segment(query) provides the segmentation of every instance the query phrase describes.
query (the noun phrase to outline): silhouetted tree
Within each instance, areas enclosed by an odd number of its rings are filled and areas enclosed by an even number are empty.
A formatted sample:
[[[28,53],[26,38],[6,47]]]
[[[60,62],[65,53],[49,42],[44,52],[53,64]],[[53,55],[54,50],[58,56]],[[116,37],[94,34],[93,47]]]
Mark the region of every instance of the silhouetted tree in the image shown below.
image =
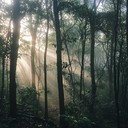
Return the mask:
[[[59,104],[60,120],[60,125],[62,126],[63,121],[61,116],[65,113],[64,102],[64,93],[63,88],[62,73],[62,52],[61,54],[62,46],[61,34],[60,27],[59,15],[58,0],[53,0],[53,7],[55,22],[56,37],[57,49],[57,76],[58,86],[59,100]]]
[[[45,94],[45,118],[47,121],[48,115],[48,104],[47,91],[47,55],[48,41],[49,27],[49,0],[45,0],[46,10],[47,19],[45,20],[47,20],[46,31],[46,41],[45,45],[44,58],[44,80]]]
[[[127,0],[126,7],[126,37],[127,49],[127,56],[128,54],[128,0]]]
[[[113,5],[114,3],[115,18],[114,32],[113,36],[114,34],[114,54],[113,59],[114,73],[114,86],[115,100],[116,109],[117,119],[117,127],[120,128],[120,122],[119,107],[119,85],[117,83],[118,80],[117,75],[118,71],[117,73],[117,60],[116,62],[117,56],[117,52],[118,40],[118,36],[119,32],[118,34],[119,26],[119,14],[120,4],[120,0],[116,0],[116,4],[114,0],[114,2]]]
[[[16,74],[16,67],[17,63],[18,51],[19,44],[20,28],[20,0],[13,0],[13,9],[12,13],[13,13],[12,19],[13,23],[13,34],[11,46],[10,61],[10,90],[9,88],[10,92],[10,114],[12,117],[16,117],[16,78],[15,80]]]
[[[96,90],[95,75],[95,63],[94,62],[95,54],[94,50],[95,52],[95,24],[96,20],[95,22],[96,16],[96,0],[94,0],[92,11],[92,12],[90,16],[90,26],[91,40],[91,47],[90,60],[91,74],[91,88],[92,86],[91,91],[91,98],[90,111],[93,111],[95,102],[96,94]]]

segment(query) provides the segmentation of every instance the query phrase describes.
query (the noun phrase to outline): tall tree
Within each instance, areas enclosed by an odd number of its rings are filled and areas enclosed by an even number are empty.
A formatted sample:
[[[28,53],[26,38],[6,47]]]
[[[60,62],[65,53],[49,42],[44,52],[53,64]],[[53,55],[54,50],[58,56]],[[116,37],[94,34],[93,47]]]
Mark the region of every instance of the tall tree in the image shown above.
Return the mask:
[[[61,33],[60,28],[59,13],[58,2],[57,0],[53,0],[53,7],[55,22],[56,37],[57,47],[57,76],[58,86],[59,100],[59,104],[60,120],[60,125],[62,126],[63,121],[62,120],[62,116],[65,112],[64,103],[64,92],[63,88],[62,73],[62,52],[61,54],[62,46]]]
[[[1,96],[1,101],[3,99],[4,93],[5,80],[5,55],[3,55],[2,58],[2,83]]]
[[[128,0],[127,0],[126,7],[126,37],[127,49],[127,56],[128,54]]]
[[[32,87],[36,88],[34,87],[36,86],[35,83],[35,47],[36,43],[37,29],[37,20],[39,19],[36,19],[36,22],[33,26],[32,22],[33,18],[32,20],[32,14],[30,17],[30,32],[32,37],[32,41],[31,54],[31,67],[32,81]]]
[[[90,27],[91,31],[90,29],[91,37],[91,50],[90,59],[91,73],[91,88],[92,86],[91,95],[91,100],[90,111],[93,111],[94,106],[95,102],[96,94],[96,89],[95,74],[95,68],[94,59],[95,55],[94,57],[95,49],[95,23],[96,17],[95,19],[96,15],[96,0],[94,0],[92,11],[90,18]]]
[[[83,28],[85,29],[81,30],[81,38],[82,48],[82,52],[81,63],[81,67],[80,80],[80,100],[82,100],[82,91],[84,87],[84,70],[85,56],[85,50],[86,36],[86,31],[87,27],[86,29],[87,24],[87,20],[85,16],[84,21],[84,27]]]
[[[16,117],[16,78],[15,80],[16,74],[16,67],[17,63],[18,51],[19,44],[20,28],[20,0],[13,0],[13,14],[12,18],[13,22],[13,34],[11,47],[10,60],[10,114],[12,117]]]
[[[35,0],[37,1],[31,1],[31,4],[28,6],[30,6],[30,10],[31,14],[29,18],[29,20],[30,24],[29,22],[30,27],[29,25],[30,33],[32,38],[31,53],[31,73],[32,77],[31,75],[32,81],[32,87],[36,88],[35,78],[36,74],[35,61],[35,49],[37,37],[37,31],[39,23],[39,12],[40,14],[39,10],[40,8],[40,4],[39,0]],[[36,9],[37,7],[37,11]]]
[[[114,4],[115,18],[114,32],[113,36],[114,34],[114,56],[113,60],[114,72],[114,88],[115,98],[115,102],[117,117],[117,128],[120,128],[120,122],[119,107],[119,102],[118,104],[119,96],[119,87],[117,83],[118,79],[117,78],[117,70],[118,72],[117,67],[117,60],[116,62],[117,56],[117,50],[118,40],[118,36],[119,32],[118,34],[119,27],[119,23],[118,25],[119,21],[119,12],[120,6],[119,8],[120,4],[120,0],[116,0],[116,1],[117,2],[113,1]]]
[[[45,94],[45,118],[47,121],[48,115],[48,104],[47,91],[47,55],[48,41],[49,27],[49,11],[48,6],[49,0],[45,0],[46,8],[46,13],[47,17],[46,22],[47,22],[46,29],[46,41],[44,55],[44,80]]]
[[[4,93],[4,89],[5,83],[4,85],[4,80],[5,74],[4,76],[5,70],[5,42],[3,38],[3,37],[0,36],[0,44],[1,42],[0,51],[1,52],[0,56],[2,63],[1,61],[1,66],[0,70],[3,72],[0,72],[2,77],[2,81],[1,85],[2,85],[0,90],[1,92],[1,97],[0,95],[1,101],[2,104],[2,101]]]
[[[72,88],[73,92],[72,93],[72,98],[74,103],[75,101],[75,88],[73,78],[73,73],[71,60],[68,46],[66,40],[64,39],[66,36],[66,34],[63,34],[63,37],[64,41],[63,41],[65,46],[68,58],[69,65],[66,66],[68,66],[68,70],[70,75]]]

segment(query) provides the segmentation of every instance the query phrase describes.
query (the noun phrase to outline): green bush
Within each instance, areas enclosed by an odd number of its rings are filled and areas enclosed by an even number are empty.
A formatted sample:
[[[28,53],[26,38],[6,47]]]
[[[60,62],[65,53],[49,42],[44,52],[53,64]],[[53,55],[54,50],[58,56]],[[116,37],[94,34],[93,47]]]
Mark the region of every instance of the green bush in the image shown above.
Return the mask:
[[[18,107],[20,111],[25,112],[23,111],[31,113],[32,112],[33,113],[34,112],[35,113],[37,109],[38,102],[37,97],[37,95],[39,95],[36,91],[36,89],[32,87],[23,87],[25,88],[18,89],[17,94],[17,103],[19,107]]]
[[[94,122],[89,119],[87,114],[84,109],[86,108],[83,106],[82,107],[82,103],[76,103],[78,104],[70,103],[66,106],[66,115],[63,116],[64,124],[65,127],[68,128],[94,128],[92,127],[96,124]]]
[[[64,122],[64,126],[67,128],[93,128],[93,125],[96,123],[93,122],[88,118],[84,116],[85,117],[76,117],[68,115],[64,115],[63,118]]]

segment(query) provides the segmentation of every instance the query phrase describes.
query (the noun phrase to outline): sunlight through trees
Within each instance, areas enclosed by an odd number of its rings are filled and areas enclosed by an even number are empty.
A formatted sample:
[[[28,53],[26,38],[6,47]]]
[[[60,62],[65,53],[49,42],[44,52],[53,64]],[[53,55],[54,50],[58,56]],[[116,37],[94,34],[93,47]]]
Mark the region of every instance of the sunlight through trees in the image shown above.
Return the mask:
[[[128,118],[128,66],[127,67],[128,59],[128,0],[47,0],[1,0],[0,3],[0,128],[15,128],[19,127],[28,128],[90,128],[127,128],[128,126],[127,120]]]

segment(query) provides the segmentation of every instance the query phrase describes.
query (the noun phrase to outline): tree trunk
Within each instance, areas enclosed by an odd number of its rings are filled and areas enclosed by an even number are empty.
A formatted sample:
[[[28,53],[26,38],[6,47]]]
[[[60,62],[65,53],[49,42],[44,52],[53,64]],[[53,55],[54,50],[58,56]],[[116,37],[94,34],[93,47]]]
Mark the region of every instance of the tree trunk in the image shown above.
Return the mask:
[[[87,20],[85,20],[84,30],[83,28],[81,35],[82,49],[82,56],[81,60],[82,60],[81,68],[80,81],[80,100],[82,100],[82,91],[85,85],[84,84],[84,65],[85,61],[84,63],[85,59],[85,50],[86,36],[86,30]]]
[[[57,5],[58,5],[58,4],[57,0],[53,0],[53,8],[54,12],[55,24],[56,35],[57,47],[57,76],[58,86],[59,100],[59,104],[60,120],[60,126],[63,126],[62,116],[65,112],[64,107],[64,92],[63,88],[62,73],[62,52],[61,54],[62,46],[62,42],[61,37],[60,26],[59,17],[58,13],[59,13]]]
[[[36,37],[36,30],[32,28],[31,29],[32,42],[31,51],[31,67],[32,81],[32,87],[36,88],[35,87],[36,85],[35,84],[35,51]]]
[[[108,68],[109,72],[108,70],[109,74],[109,97],[111,102],[113,95],[113,39],[111,39],[112,43],[111,41],[110,52],[110,60],[109,58],[110,64],[107,66],[109,66]]]
[[[119,97],[119,91],[117,83],[118,79],[117,78],[117,65],[116,67],[117,63],[116,61],[117,57],[117,50],[118,36],[118,29],[119,31],[118,27],[118,23],[119,9],[119,0],[117,0],[117,4],[113,6],[115,6],[115,19],[114,34],[114,56],[113,60],[114,68],[114,86],[115,100],[116,111],[117,117],[117,128],[120,128],[120,122],[119,107],[118,99]]]
[[[126,9],[127,9],[126,12],[126,37],[127,49],[127,57],[128,55],[128,0],[127,0]]]
[[[64,43],[67,53],[69,65],[68,70],[70,75],[72,88],[73,88],[72,96],[73,100],[73,104],[75,101],[75,88],[73,78],[72,72],[73,74],[72,70],[72,66],[70,56],[68,47],[66,41],[64,39]],[[65,35],[64,34],[64,36],[65,36]]]
[[[95,101],[96,95],[96,90],[95,75],[95,66],[94,62],[95,56],[94,57],[95,51],[95,23],[96,9],[96,0],[94,0],[94,7],[92,11],[92,14],[90,19],[90,23],[91,35],[91,54],[90,59],[91,73],[91,89],[92,87],[91,94],[91,98],[90,111],[93,112],[94,108]]]
[[[8,62],[9,64],[8,60],[9,62],[9,60],[7,56],[6,63],[6,98],[8,101],[9,95],[8,91],[9,93],[9,68],[8,70],[9,66]]]
[[[47,92],[47,54],[48,40],[49,26],[49,16],[48,12],[49,14],[48,6],[48,2],[50,1],[46,0],[45,1],[46,6],[47,18],[47,26],[46,30],[47,28],[46,33],[46,42],[45,46],[44,59],[44,80],[45,94],[45,118],[47,121],[48,117],[48,105]]]
[[[32,81],[31,85],[32,83],[32,87],[36,88],[35,79],[36,70],[35,67],[35,49],[37,34],[37,30],[39,19],[39,17],[37,13],[36,15],[36,19],[33,20],[36,20],[34,24],[32,22],[33,18],[32,20],[32,14],[30,17],[30,31],[32,38],[31,54],[31,69]]]
[[[5,78],[5,56],[3,54],[2,61],[2,83],[1,96],[1,100],[3,99],[4,93],[5,81],[4,76]],[[2,102],[3,101],[1,101],[1,102]]]
[[[19,0],[13,0],[14,5],[13,6],[13,18],[12,16],[13,20],[13,37],[11,46],[10,61],[10,114],[12,117],[16,117],[16,78],[15,80],[16,74],[16,67],[17,63],[18,51],[19,44],[20,28],[20,5]]]

